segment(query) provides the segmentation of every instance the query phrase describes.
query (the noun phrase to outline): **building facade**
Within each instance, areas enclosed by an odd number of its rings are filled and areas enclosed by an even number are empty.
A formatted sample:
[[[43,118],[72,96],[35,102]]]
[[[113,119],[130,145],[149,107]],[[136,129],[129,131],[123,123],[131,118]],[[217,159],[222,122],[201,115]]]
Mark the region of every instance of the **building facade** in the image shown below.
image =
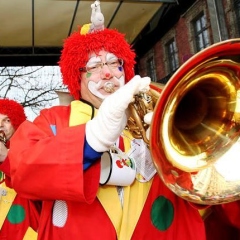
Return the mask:
[[[229,39],[240,37],[240,0],[197,0],[183,13],[175,24],[162,36],[159,39],[144,55],[139,58],[138,63],[138,73],[142,76],[151,76],[152,81],[164,84],[166,83],[177,69],[192,56],[198,52],[215,43]]]

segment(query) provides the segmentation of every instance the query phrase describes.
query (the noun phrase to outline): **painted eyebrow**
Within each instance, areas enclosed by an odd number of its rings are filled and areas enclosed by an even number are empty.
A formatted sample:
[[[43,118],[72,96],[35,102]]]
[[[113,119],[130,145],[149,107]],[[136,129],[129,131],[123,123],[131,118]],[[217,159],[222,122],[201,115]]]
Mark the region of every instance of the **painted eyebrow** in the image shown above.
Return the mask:
[[[101,63],[102,62],[100,58],[99,60],[97,59],[91,61],[90,60],[85,64],[88,65],[97,63]]]

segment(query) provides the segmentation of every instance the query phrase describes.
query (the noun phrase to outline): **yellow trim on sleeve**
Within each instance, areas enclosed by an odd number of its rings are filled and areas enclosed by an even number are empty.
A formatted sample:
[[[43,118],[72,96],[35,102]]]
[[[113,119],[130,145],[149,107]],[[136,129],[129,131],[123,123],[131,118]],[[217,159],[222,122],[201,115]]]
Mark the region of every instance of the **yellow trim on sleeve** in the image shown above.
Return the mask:
[[[12,189],[7,187],[5,184],[5,182],[4,182],[0,185],[0,189],[6,191],[6,196],[1,196],[0,194],[0,229],[1,229],[4,222],[11,207],[14,200],[16,196],[16,192]]]

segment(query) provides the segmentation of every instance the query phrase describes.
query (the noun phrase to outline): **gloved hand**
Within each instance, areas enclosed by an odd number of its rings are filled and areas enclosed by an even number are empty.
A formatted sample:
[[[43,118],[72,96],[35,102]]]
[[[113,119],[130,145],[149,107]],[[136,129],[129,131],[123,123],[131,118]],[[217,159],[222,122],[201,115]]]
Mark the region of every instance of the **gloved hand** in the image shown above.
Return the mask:
[[[134,95],[141,91],[149,90],[150,78],[148,77],[141,78],[141,77],[137,75],[126,84],[108,97],[104,100],[99,109],[97,116],[91,120],[86,124],[86,139],[88,143],[95,151],[100,152],[108,151],[111,146],[116,142],[121,133],[125,127],[128,119],[126,112],[129,104],[133,99]]]

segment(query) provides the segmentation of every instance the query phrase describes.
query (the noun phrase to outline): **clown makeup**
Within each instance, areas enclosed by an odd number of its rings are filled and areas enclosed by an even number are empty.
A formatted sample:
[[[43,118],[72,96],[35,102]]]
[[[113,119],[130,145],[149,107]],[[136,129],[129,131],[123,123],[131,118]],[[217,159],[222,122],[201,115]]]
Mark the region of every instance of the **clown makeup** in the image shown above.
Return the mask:
[[[11,138],[15,131],[15,130],[11,122],[11,121],[7,115],[1,114],[0,115],[0,130],[4,131],[6,138],[8,141]]]
[[[121,59],[118,59],[114,54],[101,50],[97,56],[95,53],[91,54],[89,60],[86,65],[86,72],[82,73],[81,80],[81,95],[83,99],[90,102],[97,108],[98,108],[103,100],[113,92],[122,87],[125,83],[125,77]]]

